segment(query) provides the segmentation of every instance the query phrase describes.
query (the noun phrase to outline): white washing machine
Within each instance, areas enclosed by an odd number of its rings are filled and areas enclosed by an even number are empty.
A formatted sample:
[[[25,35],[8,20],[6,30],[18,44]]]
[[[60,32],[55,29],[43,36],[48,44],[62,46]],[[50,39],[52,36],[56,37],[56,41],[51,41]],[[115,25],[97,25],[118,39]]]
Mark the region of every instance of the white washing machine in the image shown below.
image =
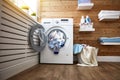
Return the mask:
[[[41,23],[44,28],[45,28],[45,32],[47,39],[46,45],[44,49],[44,50],[41,51],[40,56],[40,63],[48,63],[63,64],[73,64],[73,19],[71,18],[49,18],[51,19],[47,18],[45,18],[41,20]]]

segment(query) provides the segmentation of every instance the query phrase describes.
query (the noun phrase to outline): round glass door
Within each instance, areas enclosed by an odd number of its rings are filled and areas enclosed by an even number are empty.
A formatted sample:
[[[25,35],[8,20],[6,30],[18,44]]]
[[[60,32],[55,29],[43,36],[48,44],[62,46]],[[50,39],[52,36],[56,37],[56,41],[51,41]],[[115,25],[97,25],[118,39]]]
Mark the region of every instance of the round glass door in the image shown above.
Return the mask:
[[[47,40],[45,35],[43,26],[39,24],[38,24],[34,26],[33,26],[30,31],[29,34],[29,41],[31,46],[34,50],[38,52],[42,51],[46,44]]]

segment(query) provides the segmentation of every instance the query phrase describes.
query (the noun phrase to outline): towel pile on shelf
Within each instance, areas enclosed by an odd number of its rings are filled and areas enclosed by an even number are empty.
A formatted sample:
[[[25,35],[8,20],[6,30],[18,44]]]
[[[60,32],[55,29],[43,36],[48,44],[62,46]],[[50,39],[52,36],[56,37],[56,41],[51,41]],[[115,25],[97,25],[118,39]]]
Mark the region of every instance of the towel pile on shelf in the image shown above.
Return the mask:
[[[100,21],[105,20],[111,20],[120,19],[120,11],[112,10],[101,10],[98,15],[98,17]]]

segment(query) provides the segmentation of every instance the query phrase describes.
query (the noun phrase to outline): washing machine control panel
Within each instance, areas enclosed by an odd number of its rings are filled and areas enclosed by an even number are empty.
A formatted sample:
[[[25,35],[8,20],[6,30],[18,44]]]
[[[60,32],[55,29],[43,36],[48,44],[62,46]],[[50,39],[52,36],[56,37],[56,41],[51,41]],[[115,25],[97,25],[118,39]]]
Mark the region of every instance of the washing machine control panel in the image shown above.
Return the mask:
[[[54,25],[61,25],[68,24],[69,20],[67,19],[56,19],[53,21]]]
[[[66,26],[71,25],[69,26],[73,25],[73,19],[63,18],[52,18],[54,19],[50,18],[52,19],[42,19],[42,22],[40,22],[44,25],[48,25],[61,26]]]

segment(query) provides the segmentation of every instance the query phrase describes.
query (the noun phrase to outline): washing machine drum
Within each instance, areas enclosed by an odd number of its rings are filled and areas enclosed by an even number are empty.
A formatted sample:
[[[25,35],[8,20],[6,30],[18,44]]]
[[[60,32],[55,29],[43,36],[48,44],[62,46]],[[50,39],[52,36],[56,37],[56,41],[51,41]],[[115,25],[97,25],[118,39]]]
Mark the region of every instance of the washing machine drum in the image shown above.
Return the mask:
[[[47,41],[46,36],[44,32],[45,32],[45,30],[42,25],[38,24],[36,25],[35,25],[30,29],[29,36],[29,41],[30,45],[35,51],[40,52],[44,49],[45,46]]]
[[[58,29],[53,29],[55,30],[50,31],[48,35],[48,44],[49,48],[53,51],[54,54],[58,54],[60,49],[63,47],[64,47],[66,40],[66,36],[64,32],[62,30]]]

